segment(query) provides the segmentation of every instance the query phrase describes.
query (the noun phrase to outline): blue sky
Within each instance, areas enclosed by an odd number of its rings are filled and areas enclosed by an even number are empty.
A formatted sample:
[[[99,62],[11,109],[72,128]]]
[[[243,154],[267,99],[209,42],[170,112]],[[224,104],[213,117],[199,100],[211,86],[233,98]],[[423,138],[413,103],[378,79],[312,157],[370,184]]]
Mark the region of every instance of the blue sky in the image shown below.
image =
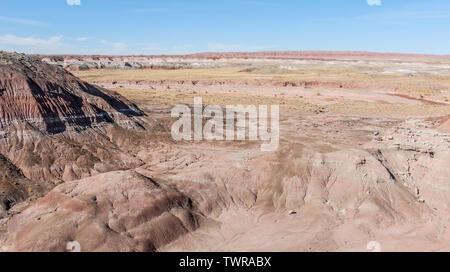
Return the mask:
[[[56,54],[179,54],[210,51],[314,50],[356,50],[361,51],[450,54],[450,1],[446,0],[264,0],[164,0],[0,0],[0,49],[29,53]]]

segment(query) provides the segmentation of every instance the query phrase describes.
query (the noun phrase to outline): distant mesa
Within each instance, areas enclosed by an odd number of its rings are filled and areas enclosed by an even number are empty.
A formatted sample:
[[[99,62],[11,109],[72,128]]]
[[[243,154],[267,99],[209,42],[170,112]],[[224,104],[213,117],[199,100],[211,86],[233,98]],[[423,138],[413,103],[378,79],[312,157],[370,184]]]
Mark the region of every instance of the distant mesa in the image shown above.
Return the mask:
[[[428,62],[440,62],[444,59],[450,60],[450,56],[438,55],[413,54],[391,53],[381,53],[358,51],[262,51],[260,52],[210,52],[182,55],[144,55],[122,56],[92,55],[38,55],[39,58],[48,63],[57,65],[69,70],[110,69],[166,69],[170,70],[175,69],[198,68],[197,60],[238,59],[268,59],[291,60],[313,60],[330,61],[334,60],[349,61],[360,61],[365,59],[398,62],[399,61],[424,60]]]

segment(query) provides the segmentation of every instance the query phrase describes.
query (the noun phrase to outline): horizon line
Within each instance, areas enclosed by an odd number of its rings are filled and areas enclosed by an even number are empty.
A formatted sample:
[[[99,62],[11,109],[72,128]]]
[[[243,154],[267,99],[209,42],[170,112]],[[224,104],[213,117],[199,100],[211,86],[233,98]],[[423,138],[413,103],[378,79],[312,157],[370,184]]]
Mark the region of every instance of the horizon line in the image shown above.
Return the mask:
[[[194,53],[180,54],[69,54],[62,53],[54,54],[32,54],[22,53],[25,54],[35,56],[46,56],[50,57],[67,56],[77,56],[81,57],[85,56],[104,57],[182,57],[194,57],[213,58],[216,56],[226,57],[228,55],[243,55],[240,57],[251,57],[251,55],[265,54],[274,54],[266,57],[273,58],[277,57],[284,58],[307,57],[315,57],[313,56],[305,56],[309,54],[320,56],[322,54],[339,57],[350,56],[368,57],[375,56],[394,56],[405,57],[409,56],[424,57],[450,57],[450,54],[440,54],[420,53],[398,52],[373,51],[357,50],[345,51],[347,50],[262,50],[260,51],[229,51],[225,52],[211,51],[203,51]],[[14,52],[18,54],[22,52]],[[298,57],[293,55],[298,54]],[[287,54],[293,54],[290,56]],[[234,57],[240,58],[239,56]]]

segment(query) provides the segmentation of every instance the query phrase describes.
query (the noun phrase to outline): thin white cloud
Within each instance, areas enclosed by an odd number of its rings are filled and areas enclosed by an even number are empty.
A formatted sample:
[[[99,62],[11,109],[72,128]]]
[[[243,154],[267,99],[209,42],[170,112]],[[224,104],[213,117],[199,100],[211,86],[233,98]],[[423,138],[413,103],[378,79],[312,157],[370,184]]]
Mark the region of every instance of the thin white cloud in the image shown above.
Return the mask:
[[[101,41],[90,38],[87,40],[91,42],[77,43],[69,43],[69,41],[73,42],[77,38],[65,38],[61,35],[43,38],[43,37],[26,36],[22,37],[10,34],[0,35],[0,47],[2,50],[9,51],[23,52],[29,54],[104,54],[119,55],[136,54],[141,50],[130,48],[127,44],[120,42],[110,42],[105,40]],[[95,42],[102,44],[101,46],[95,45]]]
[[[19,18],[6,17],[0,16],[0,21],[12,23],[21,24],[38,26],[45,25],[45,23],[38,21],[29,19]]]
[[[382,2],[381,0],[366,0],[367,4],[370,6],[375,6],[373,5],[377,6],[381,6]]]
[[[64,36],[58,35],[60,36],[54,36],[47,39],[43,39],[31,37],[19,37],[11,34],[7,34],[7,35],[0,36],[0,44],[14,45],[21,46],[47,46],[56,45],[60,44],[63,37]]]
[[[0,48],[6,51],[11,51],[22,52],[32,54],[43,54],[62,53],[67,46],[67,45],[63,43],[63,35],[54,36],[46,38],[37,38],[33,36],[28,36],[22,37],[11,34],[0,35]]]
[[[128,47],[129,46],[125,43],[121,42],[110,42],[106,40],[102,39],[100,40],[99,41],[99,42],[113,48],[118,49],[124,49]]]
[[[71,6],[75,5],[80,6],[81,4],[81,0],[67,0],[67,4]]]
[[[79,37],[75,39],[78,41],[86,41],[90,39],[87,37]]]

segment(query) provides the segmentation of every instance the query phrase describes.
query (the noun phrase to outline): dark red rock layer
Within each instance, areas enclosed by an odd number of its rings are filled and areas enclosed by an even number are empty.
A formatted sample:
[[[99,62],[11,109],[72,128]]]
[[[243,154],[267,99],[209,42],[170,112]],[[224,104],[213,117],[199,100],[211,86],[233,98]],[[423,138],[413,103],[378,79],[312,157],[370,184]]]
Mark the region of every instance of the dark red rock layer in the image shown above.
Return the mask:
[[[137,107],[118,94],[114,92],[89,84],[77,78],[70,73],[59,67],[47,64],[34,57],[13,53],[0,52],[0,124],[2,128],[23,123],[28,123],[43,131],[54,133],[65,131],[69,127],[89,127],[104,122],[123,124],[134,126],[133,121],[129,117],[144,115]]]

